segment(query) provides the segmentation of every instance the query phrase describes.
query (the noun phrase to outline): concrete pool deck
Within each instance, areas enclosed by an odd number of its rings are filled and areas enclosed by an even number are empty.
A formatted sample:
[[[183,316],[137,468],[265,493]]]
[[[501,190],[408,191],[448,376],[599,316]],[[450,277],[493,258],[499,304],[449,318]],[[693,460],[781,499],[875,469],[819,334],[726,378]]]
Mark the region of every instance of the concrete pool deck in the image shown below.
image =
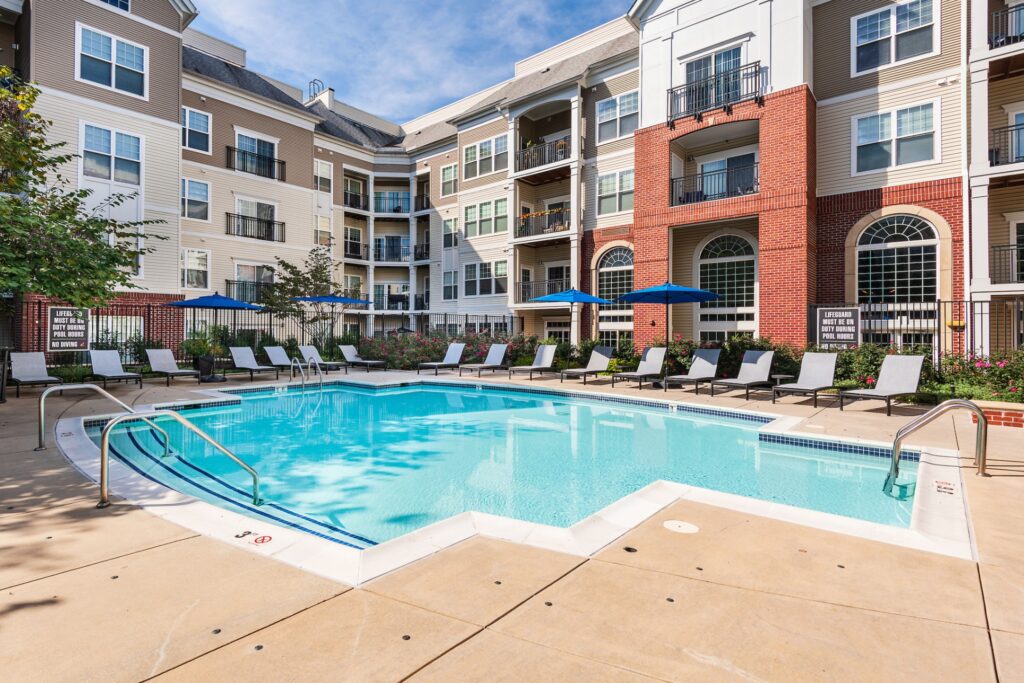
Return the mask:
[[[197,534],[123,502],[96,511],[96,486],[73,469],[54,446],[34,453],[36,390],[0,406],[0,656],[6,680],[141,679],[354,680],[748,680],[1024,680],[1024,429],[990,428],[990,479],[977,478],[964,459],[964,479],[978,553],[977,562],[903,548],[687,501],[676,502],[588,559],[477,536],[354,589]],[[824,399],[819,410],[793,397],[772,406],[767,395],[744,399],[671,390],[672,399],[800,417],[797,429],[811,434],[886,440],[919,409],[900,405],[888,419],[877,402],[856,403],[841,414]],[[913,445],[960,449],[973,456],[973,428],[966,414],[941,419],[911,439]],[[152,381],[140,391],[121,385],[111,392],[131,405],[195,398],[197,385],[181,381],[169,389]],[[58,417],[110,413],[110,404],[84,393],[48,398],[48,426]],[[353,379],[389,382],[415,377],[407,373],[353,373]],[[665,530],[665,520],[684,520],[701,528],[695,535]],[[661,390],[637,392],[619,385],[614,392],[663,399]],[[518,383],[558,387],[551,378]],[[607,382],[595,382],[587,390],[608,392]],[[483,381],[509,381],[501,373]],[[230,387],[250,386],[239,378]]]

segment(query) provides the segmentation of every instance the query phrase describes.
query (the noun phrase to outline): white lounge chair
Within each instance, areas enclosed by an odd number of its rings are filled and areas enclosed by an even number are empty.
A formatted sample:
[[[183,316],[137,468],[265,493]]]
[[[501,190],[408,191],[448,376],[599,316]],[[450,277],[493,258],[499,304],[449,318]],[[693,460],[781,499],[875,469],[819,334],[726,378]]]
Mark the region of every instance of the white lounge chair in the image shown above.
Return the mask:
[[[179,368],[170,349],[145,349],[152,372],[165,376],[166,380],[166,385],[169,387],[173,378],[178,377],[194,377],[200,382],[200,373],[195,370]]]
[[[423,362],[418,364],[417,371],[418,375],[422,369],[433,369],[436,377],[440,369],[453,369],[458,368],[466,345],[465,343],[450,343],[443,360],[439,362]]]
[[[888,355],[883,361],[877,381],[874,388],[845,390],[840,391],[839,398],[840,411],[843,409],[845,399],[869,399],[884,400],[886,404],[886,416],[891,415],[891,401],[896,398],[916,394],[918,390],[924,358],[923,356],[896,355]]]
[[[141,389],[143,376],[139,373],[126,372],[122,365],[118,351],[114,350],[89,350],[92,373],[87,378],[96,377],[101,379],[105,389],[108,381],[114,381],[137,382]]]
[[[588,375],[597,375],[607,371],[609,366],[613,351],[611,347],[607,346],[595,346],[592,351],[586,367],[584,368],[569,369],[563,370],[560,374],[560,382],[564,382],[565,377],[576,378],[583,377],[583,385],[586,385]]]
[[[459,375],[462,376],[462,370],[477,371],[478,377],[482,376],[482,371],[487,370],[496,371],[500,369],[504,369],[504,361],[508,346],[507,344],[491,344],[485,359],[482,363],[475,363],[461,364],[459,367]]]
[[[767,351],[747,350],[743,357],[739,374],[736,378],[714,380],[710,382],[711,396],[715,396],[715,386],[724,386],[727,390],[740,389],[745,389],[745,399],[749,400],[750,389],[770,385],[770,374],[774,351]]]
[[[347,364],[353,366],[365,367],[367,373],[373,368],[378,368],[383,370],[387,370],[386,361],[382,360],[370,360],[362,359],[353,345],[341,345],[340,348]]]
[[[292,364],[292,360],[288,355],[286,350],[281,346],[264,346],[264,350],[267,355],[271,365],[278,368],[291,368]]]
[[[638,381],[638,388],[642,390],[644,380],[662,379],[664,362],[667,349],[663,347],[649,347],[644,350],[639,366],[636,371],[618,373],[612,374],[612,388],[617,380]]]
[[[812,395],[814,408],[818,406],[818,392],[834,388],[835,369],[838,355],[834,353],[814,353],[808,352],[802,357],[800,372],[796,382],[778,385],[773,387],[772,403],[775,403],[778,395],[785,394]]]
[[[721,353],[721,349],[695,349],[691,365],[686,374],[666,376],[663,381],[663,388],[667,391],[670,383],[683,385],[692,383],[695,387],[695,393],[699,394],[700,383],[710,382],[716,378],[718,362]]]
[[[557,347],[554,345],[540,345],[537,350],[532,364],[525,366],[515,366],[509,367],[509,380],[515,374],[528,372],[531,382],[534,373],[542,374],[546,372],[554,372],[553,366]]]
[[[348,372],[348,363],[343,363],[323,360],[319,353],[318,349],[314,346],[310,345],[299,345],[299,350],[306,365],[313,359],[327,375],[331,370],[339,370],[344,369],[346,375]]]
[[[264,366],[259,364],[256,359],[252,348],[248,347],[229,347],[229,349],[235,368],[248,371],[250,375],[250,381],[254,381],[254,375],[260,373],[275,372],[275,379],[279,379],[279,368],[271,366]]]
[[[10,357],[11,368],[9,381],[16,386],[16,397],[20,397],[20,386],[59,384],[63,383],[62,379],[48,374],[46,366],[45,354],[41,352],[11,352]]]

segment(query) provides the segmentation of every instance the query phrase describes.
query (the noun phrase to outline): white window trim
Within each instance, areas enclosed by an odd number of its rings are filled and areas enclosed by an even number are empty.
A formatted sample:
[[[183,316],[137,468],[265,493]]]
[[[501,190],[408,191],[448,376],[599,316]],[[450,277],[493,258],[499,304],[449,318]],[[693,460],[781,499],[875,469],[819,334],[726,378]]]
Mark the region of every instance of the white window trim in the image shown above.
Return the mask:
[[[313,240],[314,247],[320,247],[325,246],[333,251],[334,243],[334,222],[332,214],[326,214],[314,213]],[[322,217],[328,219],[328,226],[327,230],[329,237],[329,245],[321,245],[317,239],[317,233],[322,231],[319,222]],[[276,220],[276,212],[275,217]]]
[[[448,197],[458,195],[458,184],[459,178],[458,163],[454,163],[448,165],[442,166],[440,170],[440,186],[439,191],[441,197]],[[447,194],[444,193],[444,171],[449,168],[456,168],[453,179],[455,183],[455,191]]]
[[[275,210],[275,216],[274,220],[277,221],[279,214],[279,204],[277,201],[234,193],[235,213],[239,214],[239,201],[250,201],[262,204],[273,205]]]
[[[504,137],[507,139],[508,133],[503,133],[490,138],[486,138],[464,146],[462,150],[461,162],[463,166],[463,181],[474,180],[496,174],[501,173],[507,173],[511,162],[511,151],[507,145],[505,153],[510,157],[504,169],[494,169],[493,165],[496,155],[496,139]],[[479,153],[479,145],[485,142],[491,142],[492,150],[490,157],[492,160],[492,170],[486,173],[478,173],[472,177],[465,176],[465,156],[466,150],[473,148],[477,149],[475,162],[479,171],[480,154]]]
[[[185,111],[186,115],[186,125],[188,121],[188,112],[194,112],[199,113],[208,117],[208,124],[209,128],[208,135],[209,150],[205,151],[196,149],[182,144],[181,149],[201,154],[212,156],[213,152],[213,115],[209,112],[182,105],[181,109]],[[183,130],[188,130],[187,126],[182,126]]]
[[[203,248],[181,247],[179,259],[179,282],[181,278],[181,267],[180,262],[182,257],[185,253],[190,251],[195,252],[202,252],[206,254],[207,260],[207,288],[198,288],[185,286],[181,286],[181,289],[187,291],[211,291],[213,282],[213,267],[212,250]]]
[[[694,163],[699,169],[701,165],[718,161],[726,160],[733,157],[747,155],[745,154],[753,153],[755,157],[755,163],[759,163],[760,159],[759,144],[755,143],[750,145],[739,147],[694,158]]]
[[[1008,125],[1011,126],[1017,125],[1015,121],[1016,116],[1020,114],[1024,114],[1024,101],[1015,102],[1013,103],[1001,106],[1007,115]],[[1021,3],[1024,3],[1024,0],[1021,0]]]
[[[896,19],[895,10],[898,5],[905,4],[907,2],[895,2],[887,6],[890,13],[891,38],[890,53],[893,60],[887,64],[871,69],[860,71],[856,70],[857,34],[856,29],[858,19],[879,13],[887,7],[881,7],[850,17],[850,75],[851,79],[885,70],[936,56],[941,53],[941,26],[942,0],[933,0],[933,19],[931,25],[933,29],[933,42],[931,51],[905,60],[895,61],[896,39]]]
[[[459,217],[453,217],[451,218],[442,218],[441,235],[442,249],[457,249],[459,245],[460,232],[459,227]],[[445,237],[449,234],[454,235],[452,246],[444,246]],[[449,222],[451,220],[453,229],[450,233],[445,231],[445,223]]]
[[[442,301],[457,301],[459,297],[460,276],[460,272],[458,268],[451,270],[448,271],[442,270],[442,277],[441,281],[442,287]],[[454,273],[455,277],[455,283],[445,283],[444,276],[449,273]],[[447,297],[445,294],[445,289],[454,286],[455,288],[455,297]]]
[[[462,238],[468,240],[474,240],[480,238],[492,238],[496,237],[507,236],[512,232],[511,223],[514,217],[509,211],[509,203],[506,197],[496,197],[495,199],[463,205],[459,218],[463,221],[463,230],[461,234]],[[494,206],[496,201],[506,200],[506,210],[504,215],[506,218],[506,226],[505,230],[497,231],[495,229],[497,214]],[[492,227],[491,231],[485,234],[480,233],[481,212],[479,208],[484,205],[491,205],[491,212],[489,220],[491,221]],[[476,208],[476,218],[473,222],[476,226],[476,231],[474,235],[467,235],[465,232],[465,211],[469,208]]]
[[[113,186],[120,188],[130,188],[124,191],[112,190],[128,194],[137,193],[140,207],[144,206],[145,175],[147,170],[146,155],[146,137],[142,134],[86,120],[79,120],[79,126],[78,163],[79,187],[82,179],[88,178],[94,182],[108,182]],[[86,126],[104,129],[111,133],[111,157],[112,161],[111,176],[109,180],[84,175],[85,130]],[[113,177],[113,160],[116,155],[116,133],[123,134],[138,138],[140,142],[140,185],[134,185],[117,181]],[[142,220],[141,214],[138,220]]]
[[[617,132],[621,130],[618,99],[628,95],[636,93],[638,97],[637,104],[637,112],[638,120],[636,130],[640,130],[642,118],[641,106],[639,94],[639,89],[628,91],[597,101],[594,106],[594,116],[595,126],[594,130],[595,140],[595,146],[605,145],[625,139],[630,139],[634,137],[634,133],[624,134],[626,135],[618,134],[616,137],[605,140],[600,140],[600,126],[602,122],[598,120],[598,112],[601,104],[610,100],[616,100],[616,126]]]
[[[255,131],[235,125],[233,127],[235,135],[234,137],[236,149],[238,146],[238,136],[242,135],[259,139],[264,141],[273,143],[275,147],[275,158],[279,158],[277,155],[280,143],[280,139],[261,132]]]
[[[181,216],[181,220],[187,220],[192,222],[209,224],[212,223],[213,213],[213,192],[212,183],[207,180],[194,178],[189,176],[182,176],[182,180],[186,181],[187,184],[194,182],[206,184],[208,192],[208,218],[204,220],[191,218],[185,216]]]
[[[345,225],[344,228],[345,231],[343,236],[344,236],[345,241],[352,241],[348,239],[348,230],[356,230],[359,234],[359,239],[358,241],[361,245],[363,234],[363,228],[360,226]]]
[[[334,181],[334,164],[330,161],[317,158],[314,158],[313,164],[314,178],[314,189],[317,193],[321,191],[317,182],[317,178],[326,177],[330,180],[331,190],[329,194],[333,194],[335,186]],[[326,164],[329,170],[329,176],[322,176],[318,173],[320,164]]]
[[[137,43],[83,23],[75,21],[75,81],[129,97],[145,101],[149,101],[150,71],[150,51],[148,46]],[[111,72],[112,84],[108,86],[81,77],[82,29],[86,29],[110,38],[112,42],[112,61]],[[124,43],[143,50],[143,95],[138,95],[114,87],[116,64],[116,44],[117,40]]]
[[[602,196],[613,196],[611,195],[601,195],[599,181],[602,176],[615,175],[616,179],[616,189],[614,195],[616,198],[616,207],[621,206],[621,174],[632,171],[634,174],[634,188],[632,191],[634,195],[634,208],[636,195],[635,182],[635,168],[628,168],[614,171],[609,171],[605,173],[600,173],[596,175],[594,180],[595,200],[595,213],[597,217],[602,218],[613,216],[625,216],[633,214],[634,209],[626,210],[617,209],[615,212],[600,213],[600,200]]]
[[[711,259],[707,261],[720,263],[740,261],[754,258],[754,288],[753,297],[754,305],[750,307],[737,307],[717,310],[724,312],[745,313],[752,307],[753,321],[709,321],[705,322],[700,320],[700,307],[696,308],[693,318],[693,336],[698,340],[702,331],[713,332],[734,331],[742,333],[753,332],[755,336],[759,333],[760,313],[760,261],[759,243],[757,237],[746,231],[733,228],[724,228],[712,232],[697,244],[692,257],[692,269],[694,280],[700,287],[700,265],[704,260],[701,255],[706,246],[719,237],[732,235],[744,240],[753,248],[753,256],[730,257]]]
[[[239,279],[238,270],[238,266],[260,266],[269,267],[272,272],[272,284],[276,279],[276,264],[267,262],[241,259],[234,259],[233,263],[234,281],[244,281]]]
[[[851,154],[850,167],[851,177],[858,177],[935,165],[942,163],[942,130],[941,121],[942,117],[941,98],[908,103],[895,107],[852,116],[850,120],[851,131],[850,138],[850,148]],[[906,109],[927,104],[931,104],[933,108],[933,159],[901,165],[895,164],[896,154],[896,111]],[[859,120],[888,113],[891,118],[892,140],[894,144],[892,151],[892,165],[886,167],[864,171],[857,171],[857,133]]]
[[[465,275],[465,268],[468,266],[476,266],[475,275],[477,276],[471,280],[477,283],[477,293],[472,295],[466,294],[464,286],[460,296],[468,298],[499,297],[507,297],[510,288],[509,258],[499,258],[492,260],[483,260],[464,263],[460,265],[463,284],[466,280]],[[494,292],[494,282],[497,278],[495,274],[495,265],[499,262],[506,262],[506,292]],[[480,277],[480,264],[489,264],[491,268],[491,275],[488,279],[492,282],[492,292],[484,295],[479,293],[480,288],[479,283],[484,279]]]

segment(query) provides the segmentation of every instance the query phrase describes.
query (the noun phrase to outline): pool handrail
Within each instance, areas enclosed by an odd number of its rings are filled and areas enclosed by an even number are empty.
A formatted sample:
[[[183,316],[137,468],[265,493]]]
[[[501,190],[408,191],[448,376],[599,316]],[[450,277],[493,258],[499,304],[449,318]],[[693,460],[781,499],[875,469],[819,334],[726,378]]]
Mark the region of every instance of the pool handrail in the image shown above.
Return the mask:
[[[161,409],[141,413],[134,412],[117,416],[112,419],[104,426],[100,441],[100,500],[96,507],[103,508],[110,506],[108,491],[108,477],[109,443],[111,431],[122,422],[133,420],[142,420],[149,423],[148,417],[169,417],[175,420],[218,450],[246,471],[252,477],[252,503],[257,506],[264,504],[260,494],[260,478],[257,471],[218,441],[209,435],[189,420],[173,410]]]
[[[902,449],[902,442],[908,436],[951,410],[960,409],[966,409],[973,413],[977,420],[975,459],[976,475],[984,477],[992,476],[986,472],[987,462],[987,420],[982,409],[976,403],[963,399],[951,399],[945,401],[919,416],[899,429],[894,439],[889,472],[882,490],[889,495],[899,473],[899,465]]]
[[[312,375],[312,367],[315,367],[316,369],[319,381],[319,387],[322,391],[324,375],[319,363],[315,358],[311,357],[307,360],[306,366],[307,372],[309,372],[310,378]]]
[[[306,373],[302,365],[302,362],[296,357],[292,357],[290,363],[290,373],[293,379],[295,375],[295,369],[297,366],[301,379],[302,388],[304,388],[306,381]]]
[[[97,385],[85,383],[79,384],[65,384],[46,388],[40,396],[38,403],[38,446],[33,450],[41,451],[46,449],[45,440],[45,401],[48,395],[56,390],[62,392],[67,390],[88,389],[93,391],[112,401],[131,414],[138,414],[133,408],[112,395],[104,389]],[[144,421],[163,435],[164,441],[164,457],[169,456],[169,437],[167,432],[149,420]]]

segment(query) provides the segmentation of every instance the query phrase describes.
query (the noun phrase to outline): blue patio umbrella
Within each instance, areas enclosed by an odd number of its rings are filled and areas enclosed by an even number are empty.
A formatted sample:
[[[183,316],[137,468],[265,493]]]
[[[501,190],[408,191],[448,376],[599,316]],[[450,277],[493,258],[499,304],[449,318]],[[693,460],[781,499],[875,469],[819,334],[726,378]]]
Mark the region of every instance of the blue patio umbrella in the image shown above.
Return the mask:
[[[170,307],[201,309],[228,310],[262,310],[262,307],[253,304],[214,293],[214,294],[199,297],[192,299],[170,302],[162,305]]]
[[[617,301],[624,303],[643,303],[665,305],[666,343],[668,340],[669,306],[676,303],[692,303],[715,300],[721,297],[715,293],[710,291],[689,287],[676,285],[669,282],[663,284],[630,292],[619,297]]]
[[[565,291],[550,294],[543,296],[532,298],[528,301],[534,302],[555,303],[568,303],[572,304],[585,303],[610,304],[614,302],[597,297],[573,288]]]
[[[335,304],[356,305],[369,305],[371,301],[331,294],[331,295],[295,297],[290,300],[295,301],[299,301],[315,303]]]

